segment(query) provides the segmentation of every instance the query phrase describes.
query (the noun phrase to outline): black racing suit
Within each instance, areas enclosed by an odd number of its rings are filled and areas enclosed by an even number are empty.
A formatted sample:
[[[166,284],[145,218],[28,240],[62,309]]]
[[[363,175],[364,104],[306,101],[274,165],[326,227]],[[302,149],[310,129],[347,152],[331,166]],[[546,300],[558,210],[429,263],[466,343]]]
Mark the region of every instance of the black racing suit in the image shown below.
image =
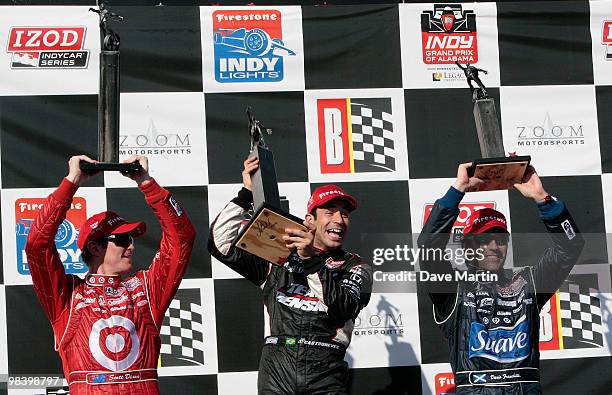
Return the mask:
[[[563,202],[554,201],[539,205],[540,216],[549,233],[552,243],[535,266],[512,271],[503,269],[498,272],[499,280],[488,282],[457,278],[449,262],[442,260],[421,260],[421,270],[437,273],[451,273],[453,280],[448,282],[428,282],[426,286],[433,304],[434,319],[444,333],[450,349],[450,363],[455,376],[456,394],[540,394],[539,371],[539,315],[540,309],[565,280],[578,258],[585,243]],[[459,213],[458,205],[463,195],[452,187],[447,194],[436,202],[418,240],[419,248],[445,248],[449,239],[449,233]],[[469,269],[468,274],[477,274],[475,269]]]
[[[348,368],[344,358],[346,348],[350,342],[355,319],[360,311],[369,302],[372,277],[371,265],[364,263],[358,255],[345,252],[339,249],[322,253],[315,257],[302,261],[294,252],[283,266],[273,264],[237,248],[230,248],[237,235],[246,212],[252,202],[252,193],[243,188],[235,199],[222,210],[211,226],[208,249],[213,256],[261,288],[267,318],[265,343],[259,366],[258,389],[259,394],[346,394]]]

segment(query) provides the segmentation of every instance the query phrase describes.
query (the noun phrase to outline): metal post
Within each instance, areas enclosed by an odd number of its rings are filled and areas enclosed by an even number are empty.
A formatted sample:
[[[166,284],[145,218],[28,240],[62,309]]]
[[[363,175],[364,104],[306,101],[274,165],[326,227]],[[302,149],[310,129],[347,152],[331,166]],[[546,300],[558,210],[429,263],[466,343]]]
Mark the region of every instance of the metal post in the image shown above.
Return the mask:
[[[474,106],[474,115],[482,158],[504,157],[505,153],[502,133],[498,122],[494,100],[491,97],[486,99],[476,100]]]
[[[119,145],[119,125],[120,93],[119,89],[120,85],[119,63],[120,55],[120,51],[106,51],[102,50],[100,54],[100,81],[98,107],[99,114],[98,131],[98,157],[101,162],[119,162],[119,157],[118,147]]]

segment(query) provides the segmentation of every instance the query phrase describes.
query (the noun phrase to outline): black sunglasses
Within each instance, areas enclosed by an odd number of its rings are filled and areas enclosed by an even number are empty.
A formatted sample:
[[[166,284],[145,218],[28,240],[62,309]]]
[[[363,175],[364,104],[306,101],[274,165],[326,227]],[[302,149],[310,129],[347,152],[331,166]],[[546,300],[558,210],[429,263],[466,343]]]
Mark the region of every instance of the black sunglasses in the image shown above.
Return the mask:
[[[112,234],[105,237],[105,240],[113,242],[117,246],[126,248],[130,246],[133,242],[133,238],[130,234],[126,233],[123,233],[119,234]]]
[[[494,239],[498,245],[507,245],[509,241],[509,234],[505,233],[484,233],[480,234],[477,234],[472,237],[477,245],[488,245]]]

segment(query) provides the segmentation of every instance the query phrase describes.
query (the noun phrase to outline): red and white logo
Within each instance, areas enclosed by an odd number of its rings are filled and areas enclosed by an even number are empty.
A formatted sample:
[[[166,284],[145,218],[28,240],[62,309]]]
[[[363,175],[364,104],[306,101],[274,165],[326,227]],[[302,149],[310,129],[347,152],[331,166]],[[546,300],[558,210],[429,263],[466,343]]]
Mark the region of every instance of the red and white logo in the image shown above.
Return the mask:
[[[88,63],[89,51],[84,49],[86,28],[82,26],[74,27],[61,27],[11,27],[7,47],[7,52],[12,54],[11,63],[11,68],[86,68]]]
[[[140,342],[135,325],[130,319],[118,315],[114,315],[106,319],[100,319],[93,324],[89,339],[89,348],[92,355],[97,362],[104,367],[112,371],[122,371],[130,368],[139,356]]]
[[[556,292],[544,305],[540,313],[539,344],[540,350],[558,350],[562,349],[562,342],[561,329],[559,323],[560,319],[558,305],[558,295]]]
[[[440,373],[435,375],[435,395],[455,395],[455,384],[454,377],[453,373]]]
[[[488,208],[495,209],[497,203],[493,202],[476,202],[474,203],[463,203],[459,205],[460,212],[452,228],[453,242],[457,242],[460,241],[463,230],[467,223],[467,219],[476,211],[484,208]],[[432,203],[427,203],[424,208],[423,225],[426,222],[433,208],[434,204]]]
[[[612,60],[612,21],[604,21],[603,23],[602,34],[602,44],[606,46],[606,54],[605,59],[608,60]]]
[[[317,99],[317,118],[320,159],[320,170],[322,174],[337,173],[368,173],[391,172],[396,171],[397,148],[394,129],[391,98],[387,97],[380,98],[353,98]]]
[[[476,14],[471,10],[463,10],[461,4],[435,4],[434,10],[424,10],[421,15],[422,48],[423,62],[427,64],[452,64],[456,62],[473,64],[478,62],[478,52],[476,22]]]

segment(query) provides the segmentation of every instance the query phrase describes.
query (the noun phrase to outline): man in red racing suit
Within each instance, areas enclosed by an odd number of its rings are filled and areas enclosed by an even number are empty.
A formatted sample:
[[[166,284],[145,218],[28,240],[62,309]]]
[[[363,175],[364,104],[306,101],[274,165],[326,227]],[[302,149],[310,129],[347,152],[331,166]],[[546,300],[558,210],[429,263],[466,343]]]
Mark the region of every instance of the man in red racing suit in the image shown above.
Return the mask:
[[[70,206],[75,192],[89,176],[79,169],[80,160],[94,162],[86,156],[75,156],[69,160],[69,174],[48,198],[28,234],[26,252],[35,292],[52,325],[55,338],[55,349],[59,352],[64,372],[72,394],[128,393],[133,394],[158,394],[157,367],[161,344],[159,333],[164,315],[184,275],[195,238],[195,231],[184,210],[167,190],[158,185],[149,175],[147,157],[134,156],[127,162],[139,161],[144,170],[126,175],[136,181],[160,222],[163,234],[159,249],[149,268],[124,279],[121,275],[132,270],[131,258],[134,250],[133,237],[142,235],[146,228],[143,222],[129,223],[115,213],[105,212],[94,215],[82,225],[77,243],[90,270],[85,279],[66,274],[54,243],[54,237]]]

